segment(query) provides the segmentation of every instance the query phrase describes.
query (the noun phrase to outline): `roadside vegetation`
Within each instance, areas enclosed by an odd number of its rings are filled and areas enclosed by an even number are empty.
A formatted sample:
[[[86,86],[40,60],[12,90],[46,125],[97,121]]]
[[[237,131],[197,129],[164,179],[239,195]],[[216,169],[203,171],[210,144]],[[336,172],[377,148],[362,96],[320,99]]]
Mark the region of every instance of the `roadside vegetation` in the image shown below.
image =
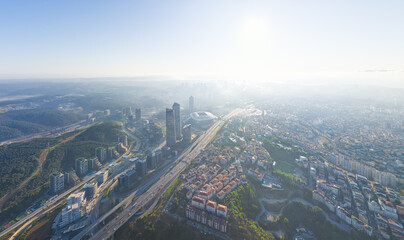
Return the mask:
[[[4,224],[15,218],[33,203],[37,199],[48,191],[49,174],[55,171],[65,171],[74,169],[74,162],[77,157],[94,157],[95,147],[104,147],[113,146],[120,136],[126,134],[122,131],[119,122],[109,121],[108,122],[100,123],[83,130],[78,130],[72,133],[65,134],[57,138],[47,139],[35,139],[26,143],[18,143],[0,147],[0,161],[5,167],[0,170],[5,172],[1,172],[0,177],[2,196],[11,189],[16,188],[23,180],[29,178],[36,168],[39,172],[25,184],[10,198],[3,204],[0,210],[0,218],[2,221],[0,224]],[[43,151],[49,151],[43,160],[43,164],[40,170],[38,169],[38,160]],[[133,142],[130,137],[128,139],[129,144]]]
[[[227,218],[229,222],[228,231],[232,239],[274,239],[274,237],[268,232],[262,229],[254,219],[255,217],[260,211],[258,200],[254,192],[249,184],[240,186],[235,190],[228,194],[223,201],[223,204],[228,207],[228,216]]]
[[[277,229],[282,229],[285,233],[285,239],[292,239],[293,236],[297,227],[302,224],[306,228],[313,232],[318,239],[338,240],[341,239],[354,240],[358,240],[373,239],[369,237],[369,236],[362,232],[352,231],[348,233],[340,229],[329,222],[326,218],[321,208],[317,207],[312,208],[309,206],[299,202],[292,202],[285,207],[282,213],[278,218],[277,222],[272,225],[272,228]]]

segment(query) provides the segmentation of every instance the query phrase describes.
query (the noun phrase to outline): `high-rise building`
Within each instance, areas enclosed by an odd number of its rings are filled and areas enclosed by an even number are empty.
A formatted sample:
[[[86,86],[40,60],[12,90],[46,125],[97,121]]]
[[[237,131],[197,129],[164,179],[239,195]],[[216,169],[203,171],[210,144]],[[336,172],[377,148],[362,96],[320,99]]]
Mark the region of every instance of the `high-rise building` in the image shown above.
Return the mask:
[[[175,124],[175,120],[174,113],[173,109],[166,108],[166,145],[170,147],[174,147],[176,143],[176,137]]]
[[[115,147],[109,147],[108,150],[108,157],[107,155],[108,159],[114,159],[115,157]]]
[[[126,174],[121,174],[118,178],[118,188],[121,189],[125,189],[128,185],[128,176],[127,178]]]
[[[50,193],[53,194],[54,194],[64,189],[64,174],[57,172],[55,172],[49,175],[49,183]]]
[[[128,187],[129,187],[133,186],[136,180],[137,176],[136,172],[136,168],[134,168],[130,170],[126,173],[126,175],[128,179]]]
[[[195,97],[191,96],[189,98],[189,113],[195,112],[194,111],[194,98]]]
[[[108,172],[104,171],[102,171],[98,172],[95,176],[95,179],[98,184],[102,184],[103,183],[107,180],[108,176]]]
[[[156,155],[154,152],[149,154],[148,155],[146,159],[147,163],[147,167],[148,169],[152,169],[156,168],[157,158],[156,159]]]
[[[135,119],[136,121],[140,121],[141,119],[141,110],[142,109],[139,108],[135,109]]]
[[[65,172],[64,175],[64,183],[65,185],[69,185],[70,183],[70,173],[69,172]]]
[[[79,176],[81,176],[88,172],[88,160],[84,158],[77,158],[75,161],[75,166],[76,174]]]
[[[88,160],[88,169],[91,170],[95,169],[96,165],[96,163],[97,157],[94,157]]]
[[[98,159],[100,163],[102,163],[106,161],[107,154],[106,149],[101,147],[97,147],[95,150],[95,155]]]
[[[184,126],[182,130],[183,136],[183,141],[185,144],[189,144],[191,141],[192,132],[191,131],[191,124],[188,124]]]
[[[122,108],[124,109],[122,110],[124,115],[127,116],[131,116],[132,114],[132,108],[130,107],[124,107],[126,108]]]
[[[118,138],[118,142],[122,143],[126,148],[128,145],[128,140],[127,135],[123,135]]]
[[[176,140],[181,140],[182,135],[181,131],[182,129],[181,124],[182,126],[181,121],[180,104],[176,103],[174,103],[172,109],[173,107],[175,122],[175,126]]]
[[[136,163],[136,167],[137,175],[140,177],[144,177],[146,174],[146,159],[139,159]]]

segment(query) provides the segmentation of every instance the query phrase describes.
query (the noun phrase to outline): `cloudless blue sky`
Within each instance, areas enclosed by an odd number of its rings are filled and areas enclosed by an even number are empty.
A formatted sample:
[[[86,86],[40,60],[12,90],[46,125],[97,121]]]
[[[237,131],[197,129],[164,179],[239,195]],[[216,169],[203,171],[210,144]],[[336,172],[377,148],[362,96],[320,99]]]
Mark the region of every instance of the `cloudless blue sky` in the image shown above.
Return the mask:
[[[298,1],[107,1],[101,0],[35,1],[5,0],[0,2],[0,78],[29,77],[95,77],[160,75],[179,78],[208,77],[254,80],[300,79],[321,78],[350,80],[355,79],[378,81],[386,80],[396,83],[404,83],[404,1]]]

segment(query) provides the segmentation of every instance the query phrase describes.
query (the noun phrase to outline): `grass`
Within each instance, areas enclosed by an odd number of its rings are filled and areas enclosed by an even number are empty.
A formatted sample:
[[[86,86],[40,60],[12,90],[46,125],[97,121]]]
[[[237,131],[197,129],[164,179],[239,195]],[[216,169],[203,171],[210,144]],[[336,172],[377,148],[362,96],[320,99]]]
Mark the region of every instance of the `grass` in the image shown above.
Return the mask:
[[[282,171],[283,172],[293,174],[294,172],[295,167],[287,162],[283,161],[278,161],[276,165],[276,169],[278,169]]]

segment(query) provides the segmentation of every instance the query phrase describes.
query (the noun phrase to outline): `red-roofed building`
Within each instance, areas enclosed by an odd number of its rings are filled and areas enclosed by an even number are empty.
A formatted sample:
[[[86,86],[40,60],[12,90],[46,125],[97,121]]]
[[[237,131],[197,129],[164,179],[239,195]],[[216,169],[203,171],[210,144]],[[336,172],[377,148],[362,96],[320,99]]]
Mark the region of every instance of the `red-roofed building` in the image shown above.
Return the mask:
[[[217,215],[220,216],[226,217],[227,215],[227,206],[226,206],[219,204],[217,206]]]
[[[198,208],[202,209],[206,208],[205,207],[206,200],[200,197],[196,196],[192,197],[191,205]]]
[[[213,201],[207,201],[206,205],[206,209],[207,211],[212,213],[214,214],[216,213],[216,209],[217,203]]]

